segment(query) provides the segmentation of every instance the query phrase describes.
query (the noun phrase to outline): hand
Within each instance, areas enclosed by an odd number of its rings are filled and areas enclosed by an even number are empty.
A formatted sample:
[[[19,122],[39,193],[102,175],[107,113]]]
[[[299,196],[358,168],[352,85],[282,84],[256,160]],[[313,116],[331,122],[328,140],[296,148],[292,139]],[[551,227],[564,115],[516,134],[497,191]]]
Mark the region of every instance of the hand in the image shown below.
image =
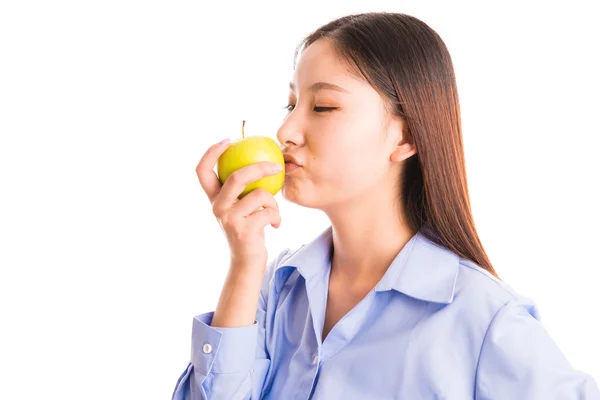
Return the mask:
[[[236,261],[236,265],[250,265],[258,263],[266,263],[268,257],[264,237],[264,227],[269,224],[275,228],[279,227],[281,223],[278,205],[273,195],[265,189],[259,188],[252,191],[240,200],[238,198],[247,185],[265,176],[274,175],[280,171],[272,168],[278,164],[270,162],[260,162],[249,165],[234,171],[222,185],[213,169],[220,156],[227,148],[228,144],[217,143],[213,145],[205,152],[196,168],[196,172],[201,185],[208,197],[212,206],[212,210],[227,238],[231,253],[231,258]]]

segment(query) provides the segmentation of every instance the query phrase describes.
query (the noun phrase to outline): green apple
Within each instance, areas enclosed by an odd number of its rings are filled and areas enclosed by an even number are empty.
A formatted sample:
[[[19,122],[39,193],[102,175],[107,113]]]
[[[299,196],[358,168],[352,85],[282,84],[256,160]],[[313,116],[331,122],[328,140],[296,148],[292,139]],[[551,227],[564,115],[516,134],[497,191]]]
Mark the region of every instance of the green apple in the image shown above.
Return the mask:
[[[238,196],[238,200],[242,198],[251,191],[258,188],[263,188],[274,195],[282,189],[285,176],[285,164],[282,151],[277,143],[271,138],[264,136],[252,136],[244,137],[243,128],[242,126],[242,138],[231,142],[227,149],[220,156],[217,163],[217,174],[222,185],[234,171],[251,164],[264,161],[272,162],[281,164],[283,168],[279,173],[273,175],[269,175],[247,185],[243,192]]]

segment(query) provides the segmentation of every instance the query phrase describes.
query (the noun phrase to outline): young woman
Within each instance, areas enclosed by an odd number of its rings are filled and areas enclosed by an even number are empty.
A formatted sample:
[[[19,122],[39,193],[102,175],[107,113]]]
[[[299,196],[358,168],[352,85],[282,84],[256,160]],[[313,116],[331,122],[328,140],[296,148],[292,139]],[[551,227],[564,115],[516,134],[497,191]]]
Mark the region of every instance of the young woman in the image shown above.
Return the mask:
[[[411,16],[393,13],[367,13],[343,17],[322,26],[302,41],[296,51],[287,115],[277,134],[287,162],[283,197],[289,201],[325,212],[332,225],[309,243],[296,250],[286,249],[268,262],[264,239],[264,226],[280,227],[281,219],[273,195],[259,188],[237,201],[245,185],[276,172],[269,163],[259,163],[237,170],[222,186],[212,169],[227,144],[215,144],[205,152],[196,171],[231,248],[230,268],[216,310],[193,318],[191,362],[176,383],[173,399],[361,399],[600,399],[597,383],[588,375],[572,367],[541,324],[535,304],[499,279],[477,235],[468,195],[457,91],[451,58],[443,41],[428,25]]]

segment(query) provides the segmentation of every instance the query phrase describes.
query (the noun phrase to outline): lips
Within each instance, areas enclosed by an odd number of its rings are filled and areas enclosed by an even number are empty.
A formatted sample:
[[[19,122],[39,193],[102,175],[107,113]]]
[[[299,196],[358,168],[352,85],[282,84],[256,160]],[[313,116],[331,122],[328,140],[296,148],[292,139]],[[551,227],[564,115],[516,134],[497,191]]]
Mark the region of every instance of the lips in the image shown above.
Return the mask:
[[[289,162],[290,163],[285,163],[285,170],[286,174],[290,173],[295,170],[298,169],[303,168],[296,164]]]
[[[302,163],[300,161],[290,154],[286,154],[284,153],[283,155],[285,163],[287,164],[288,163],[294,164],[297,166],[302,167]]]

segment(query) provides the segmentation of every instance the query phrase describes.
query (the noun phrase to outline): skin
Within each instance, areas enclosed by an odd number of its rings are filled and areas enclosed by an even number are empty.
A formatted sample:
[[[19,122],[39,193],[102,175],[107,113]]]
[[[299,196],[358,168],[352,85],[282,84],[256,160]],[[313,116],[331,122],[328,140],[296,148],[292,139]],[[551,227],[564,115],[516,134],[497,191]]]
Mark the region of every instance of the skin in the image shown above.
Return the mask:
[[[285,153],[292,154],[304,166],[286,174],[282,195],[287,200],[302,206],[322,210],[332,223],[334,247],[324,334],[377,284],[395,257],[414,233],[405,222],[405,212],[399,199],[399,186],[401,163],[417,152],[409,136],[405,121],[390,117],[386,110],[384,100],[377,91],[364,80],[356,76],[345,62],[339,59],[329,39],[318,39],[301,53],[291,81],[295,89],[290,89],[288,113],[276,135]],[[313,92],[308,88],[316,82],[327,82],[343,87],[347,92],[324,89]],[[314,107],[336,107],[329,112]]]

